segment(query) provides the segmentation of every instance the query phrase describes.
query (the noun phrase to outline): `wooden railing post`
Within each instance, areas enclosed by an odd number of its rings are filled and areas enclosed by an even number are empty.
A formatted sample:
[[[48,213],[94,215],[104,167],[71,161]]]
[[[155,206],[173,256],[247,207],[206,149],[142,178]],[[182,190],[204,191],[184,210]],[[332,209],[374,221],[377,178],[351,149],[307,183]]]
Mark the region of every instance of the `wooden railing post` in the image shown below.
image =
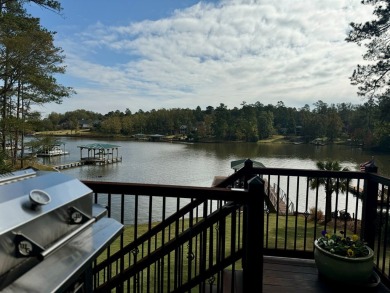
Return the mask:
[[[363,210],[362,217],[362,225],[363,223],[362,232],[362,237],[367,243],[369,247],[374,248],[376,228],[375,226],[377,215],[378,188],[378,183],[373,182],[370,176],[367,176],[364,185]],[[365,166],[365,172],[370,173],[377,173],[378,169],[373,162],[370,166]]]
[[[264,189],[264,181],[258,177],[253,177],[248,183],[249,200],[245,208],[245,221],[244,241],[243,271],[243,286],[244,292],[262,292],[263,282],[263,246],[264,224],[264,198],[265,194]]]

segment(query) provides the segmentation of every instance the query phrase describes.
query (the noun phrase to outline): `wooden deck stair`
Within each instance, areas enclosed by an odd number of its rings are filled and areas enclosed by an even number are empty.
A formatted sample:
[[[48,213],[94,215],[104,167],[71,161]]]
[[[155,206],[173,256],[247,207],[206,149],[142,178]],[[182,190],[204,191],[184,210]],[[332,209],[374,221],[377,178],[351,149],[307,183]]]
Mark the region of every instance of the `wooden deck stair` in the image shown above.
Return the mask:
[[[265,179],[264,178],[265,184],[265,190],[268,197],[267,196],[265,200],[268,208],[270,212],[274,212],[278,209],[280,215],[284,215],[294,212],[289,210],[289,206],[287,205],[285,197],[280,196],[283,191],[279,189],[279,195],[277,190],[275,190],[275,186],[273,186],[267,183],[269,182]]]
[[[265,198],[266,204],[270,212],[276,212],[276,211],[278,207],[279,213],[280,215],[284,215],[293,213],[294,212],[293,208],[291,210],[290,206],[293,207],[293,206],[294,205],[290,202],[289,206],[286,202],[286,197],[281,195],[285,193],[284,192],[284,191],[280,189],[278,194],[278,192],[273,185],[269,184],[267,179],[263,179],[265,182],[265,190],[268,197]],[[212,187],[216,186],[221,182],[227,178],[227,176],[215,176],[211,185]],[[278,200],[278,196],[279,194],[279,202]]]

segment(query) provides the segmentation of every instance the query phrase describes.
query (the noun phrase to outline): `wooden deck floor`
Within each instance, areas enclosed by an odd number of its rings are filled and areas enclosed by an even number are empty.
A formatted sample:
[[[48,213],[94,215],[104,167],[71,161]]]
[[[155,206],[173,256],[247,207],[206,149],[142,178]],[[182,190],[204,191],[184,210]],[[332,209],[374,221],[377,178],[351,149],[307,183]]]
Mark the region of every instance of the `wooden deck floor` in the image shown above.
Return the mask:
[[[336,284],[332,284],[328,281],[320,279],[318,275],[314,260],[309,260],[289,258],[284,258],[270,257],[264,256],[263,292],[295,292],[303,292],[307,293],[312,292],[353,292],[352,288],[341,288]],[[381,283],[374,287],[372,284],[365,287],[355,288],[360,292],[390,292],[390,290]]]
[[[310,293],[347,292],[374,292],[379,293],[390,292],[390,290],[381,283],[375,286],[370,284],[356,288],[350,286],[347,288],[319,278],[314,260],[310,260],[291,258],[285,258],[264,256],[264,263],[263,288],[263,293],[295,293],[299,292]],[[230,271],[224,271],[224,287],[222,291],[224,293],[242,293],[242,287],[238,285],[242,283],[242,271],[236,271],[235,286],[234,284],[235,290],[231,290],[231,275]],[[213,293],[218,291],[216,290],[212,290]],[[259,290],[252,292],[261,292]]]

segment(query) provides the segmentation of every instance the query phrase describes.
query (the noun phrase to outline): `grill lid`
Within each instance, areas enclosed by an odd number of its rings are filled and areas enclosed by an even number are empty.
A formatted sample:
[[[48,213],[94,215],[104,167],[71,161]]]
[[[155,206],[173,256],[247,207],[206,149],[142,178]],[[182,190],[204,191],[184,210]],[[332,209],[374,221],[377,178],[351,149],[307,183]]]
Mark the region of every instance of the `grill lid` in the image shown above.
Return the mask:
[[[0,186],[0,236],[21,226],[72,202],[77,200],[92,192],[88,187],[78,180],[64,174],[57,172],[42,172],[40,171],[33,173],[29,170],[25,173],[29,176],[21,177],[11,176],[7,179],[3,177]]]

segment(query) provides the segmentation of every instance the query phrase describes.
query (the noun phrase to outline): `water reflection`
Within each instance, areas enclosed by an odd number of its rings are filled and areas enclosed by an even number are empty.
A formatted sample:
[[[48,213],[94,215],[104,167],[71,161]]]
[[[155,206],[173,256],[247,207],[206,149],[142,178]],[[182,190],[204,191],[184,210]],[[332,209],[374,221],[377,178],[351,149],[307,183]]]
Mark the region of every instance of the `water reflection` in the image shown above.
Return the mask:
[[[317,146],[312,145],[237,143],[212,143],[192,144],[144,142],[92,139],[70,138],[64,138],[60,140],[66,143],[66,148],[71,154],[62,157],[44,158],[37,158],[47,163],[57,165],[80,160],[80,150],[77,146],[91,143],[104,142],[120,145],[119,152],[123,159],[121,163],[103,166],[97,166],[89,165],[61,171],[81,179],[107,181],[188,185],[195,186],[210,186],[215,175],[230,175],[233,171],[230,167],[231,161],[248,158],[261,162],[268,167],[311,169],[316,169],[316,162],[320,160],[338,160],[343,167],[347,167],[351,170],[357,170],[360,163],[368,161],[373,155],[380,174],[386,176],[390,176],[390,155],[386,154],[369,152],[364,150],[341,145]]]
[[[351,170],[357,170],[360,163],[368,161],[373,155],[380,174],[390,176],[390,154],[374,153],[342,145],[320,146],[308,145],[278,144],[237,143],[215,143],[196,144],[122,141],[114,140],[72,138],[61,138],[70,154],[62,157],[44,158],[37,158],[49,164],[57,165],[80,160],[80,150],[77,146],[99,142],[109,143],[121,146],[118,153],[124,159],[119,163],[102,166],[88,165],[60,171],[82,180],[143,183],[172,184],[191,186],[211,186],[214,176],[227,176],[235,172],[230,167],[231,161],[248,158],[263,163],[266,167],[308,169],[316,169],[316,162],[320,160],[338,160],[343,167],[347,167]],[[290,178],[288,182],[286,178],[271,178],[271,184],[278,183],[283,192],[294,194],[290,201],[299,212],[309,212],[311,207],[315,206],[318,200],[320,208],[325,202],[325,194],[322,186],[318,195],[311,195],[306,203],[307,184],[306,179]],[[361,202],[357,201],[357,205],[351,204],[356,198],[350,193],[347,200],[343,194],[338,197],[334,194],[332,198],[334,207],[337,199],[339,207],[343,207],[348,199],[348,212],[354,216],[360,217],[361,209]],[[162,199],[154,201],[150,208],[148,199],[144,197],[139,198],[142,209],[153,209],[154,221],[162,217],[161,212]],[[134,195],[125,198],[125,207],[129,212],[127,222],[135,215]],[[119,217],[120,197],[113,197],[113,217]],[[176,209],[176,204],[167,204],[167,214],[171,213]],[[149,213],[139,213],[137,218],[141,223],[149,219],[143,218]]]

